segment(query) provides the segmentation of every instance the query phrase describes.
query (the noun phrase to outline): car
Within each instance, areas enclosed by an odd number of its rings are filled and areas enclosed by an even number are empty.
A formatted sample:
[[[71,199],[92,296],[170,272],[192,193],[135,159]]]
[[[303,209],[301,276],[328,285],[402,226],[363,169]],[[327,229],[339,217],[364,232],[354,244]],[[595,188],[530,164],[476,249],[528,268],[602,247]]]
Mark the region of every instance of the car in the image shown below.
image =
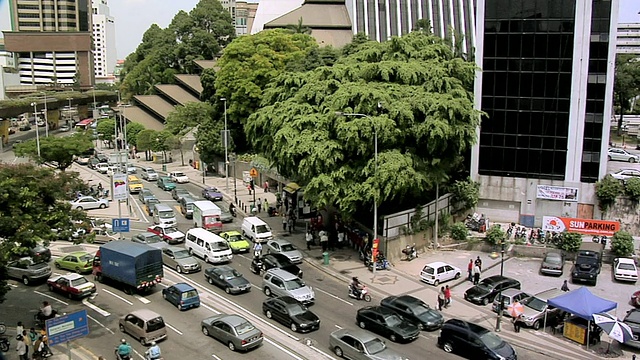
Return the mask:
[[[31,130],[31,126],[28,124],[24,124],[19,127],[19,131],[27,131]]]
[[[282,324],[288,326],[292,331],[301,333],[313,331],[319,329],[320,325],[320,319],[303,304],[289,296],[282,296],[282,297],[266,299],[263,303],[262,308],[263,313],[267,318],[276,320]]]
[[[282,269],[292,274],[302,278],[303,273],[301,269],[290,261],[289,258],[282,254],[273,253],[271,254],[266,254],[261,257],[259,262],[253,260],[250,266],[252,272],[259,275],[261,271],[267,271],[274,268],[278,269]]]
[[[141,169],[141,175],[142,179],[149,181],[157,181],[158,179],[158,174],[155,170],[155,169],[148,167]]]
[[[25,257],[30,257],[33,261],[37,263],[42,262],[49,262],[51,258],[51,253],[50,249],[46,247],[43,244],[39,243],[28,249],[23,248],[22,247],[18,253],[14,253],[15,257],[14,260],[16,260]]]
[[[113,232],[111,224],[105,224],[93,227],[89,232],[95,234],[94,237],[93,243],[102,244],[117,240],[119,240],[120,236],[118,233]]]
[[[62,293],[71,299],[89,296],[96,292],[96,288],[95,284],[89,281],[82,275],[74,273],[68,273],[68,274],[56,276],[48,279],[47,284],[50,291]]]
[[[88,165],[90,160],[90,158],[89,156],[81,155],[80,156],[76,156],[74,160],[78,165]]]
[[[223,197],[223,195],[217,188],[213,187],[207,187],[202,190],[202,191],[201,195],[204,199],[212,201],[222,201]]]
[[[145,208],[146,211],[149,216],[153,216],[155,205],[161,203],[157,198],[153,197],[146,199],[144,204]]]
[[[391,296],[381,299],[380,306],[394,311],[403,318],[417,325],[420,330],[436,330],[440,328],[444,322],[444,318],[439,312],[432,308],[423,301],[415,297],[408,295],[402,295],[400,296]]]
[[[315,302],[315,293],[311,286],[306,285],[300,278],[282,269],[270,269],[263,275],[262,285],[263,291],[267,297],[276,296],[290,296],[303,303],[304,304],[311,304]]]
[[[94,168],[100,173],[105,174],[106,174],[109,167],[109,165],[108,164],[104,162],[99,162],[101,163],[96,164]]]
[[[188,219],[193,219],[193,210],[194,204],[196,200],[194,198],[190,197],[182,197],[180,201],[179,200],[180,206],[180,211],[185,218]]]
[[[249,252],[251,248],[251,245],[248,240],[243,237],[240,232],[236,231],[228,231],[224,232],[220,232],[218,235],[227,241],[232,252],[236,253],[245,252]]]
[[[157,186],[163,190],[165,191],[169,191],[173,190],[176,186],[176,184],[168,177],[159,177],[157,181]]]
[[[74,271],[79,274],[93,271],[92,270],[93,262],[93,255],[85,251],[81,251],[77,252],[73,252],[68,254],[65,254],[60,258],[54,261],[55,267],[58,269],[64,269]]]
[[[640,156],[632,154],[627,151],[623,149],[615,148],[609,148],[608,150],[607,157],[609,161],[623,161],[633,163],[639,162]]]
[[[153,225],[147,228],[147,231],[161,236],[163,240],[170,244],[178,244],[184,242],[185,238],[185,234],[180,231],[173,225],[161,224]]]
[[[139,201],[143,203],[145,203],[146,199],[151,198],[155,198],[155,195],[148,189],[144,188],[139,192],[138,197]]]
[[[127,165],[126,166],[126,173],[129,174],[136,174],[137,172],[137,167],[135,165],[129,164]]]
[[[549,275],[562,276],[565,259],[563,253],[555,251],[551,251],[546,254],[542,261],[540,269],[540,273],[545,275]]]
[[[545,321],[548,323],[555,323],[564,315],[563,311],[548,304],[548,300],[553,299],[565,293],[561,290],[556,288],[552,288],[525,299],[520,302],[523,306],[523,311],[518,320],[525,325],[531,327],[536,330],[538,330],[543,326]]]
[[[68,125],[63,125],[59,127],[59,131],[62,132],[66,132],[70,131],[70,126]]]
[[[162,249],[163,248],[169,246],[160,236],[151,232],[142,232],[142,233],[135,235],[131,238],[131,241],[137,243],[146,244],[153,247]]]
[[[184,172],[180,171],[173,171],[175,172],[170,172],[168,175],[171,179],[174,182],[180,184],[186,183],[190,182],[188,177]]]
[[[147,346],[153,341],[159,341],[167,338],[167,330],[162,316],[157,313],[147,309],[139,309],[130,312],[123,316],[119,320],[119,330],[123,333],[129,333],[134,339],[138,339],[143,346]]]
[[[36,262],[30,257],[24,257],[17,260],[11,261],[6,265],[7,272],[7,276],[14,279],[21,280],[23,284],[28,285],[34,282],[47,279],[52,275],[52,268],[45,262]]]
[[[94,169],[95,170],[97,165],[100,163],[98,159],[95,157],[91,157],[89,160],[88,166],[92,169]]]
[[[517,354],[511,345],[495,334],[482,326],[473,323],[458,319],[451,319],[444,323],[437,341],[438,346],[448,353],[455,353],[469,359],[498,360],[517,360]]]
[[[230,209],[226,206],[218,205],[218,206],[221,210],[220,220],[223,224],[226,223],[231,223],[234,221],[234,217],[229,210]]]
[[[244,292],[249,292],[251,289],[251,283],[243,277],[243,275],[229,265],[221,265],[223,266],[212,267],[205,270],[204,275],[208,283],[224,289],[227,294],[236,294]]]
[[[625,181],[632,178],[640,178],[640,170],[636,169],[621,169],[609,175],[618,180]]]
[[[111,165],[107,167],[107,169],[106,174],[109,176],[113,176],[116,174],[122,173],[119,166],[113,165]]]
[[[627,311],[624,319],[622,321],[632,329],[633,338],[623,344],[636,348],[640,348],[640,309],[631,309]]]
[[[404,360],[407,358],[387,347],[386,343],[381,339],[370,333],[359,329],[349,329],[343,328],[332,332],[329,338],[329,343],[332,350],[338,357],[356,360],[363,360],[367,359],[374,360]]]
[[[422,281],[432,285],[437,286],[442,282],[444,282],[455,279],[455,280],[459,279],[461,275],[461,271],[458,267],[442,262],[431,262],[433,263],[426,264],[420,273],[420,277]]]
[[[520,282],[514,279],[498,275],[488,277],[482,280],[476,285],[466,290],[464,294],[465,300],[478,304],[486,305],[494,300],[500,291],[512,288],[520,289],[521,285]]]
[[[71,209],[85,210],[98,209],[103,209],[109,207],[109,200],[104,198],[97,199],[97,198],[90,196],[82,196],[75,200],[70,201]]]
[[[186,283],[177,283],[166,288],[162,289],[162,297],[167,301],[177,307],[180,311],[189,309],[190,308],[196,308],[200,306],[200,300],[199,295],[196,289],[190,285]]]
[[[615,258],[612,266],[614,278],[615,280],[620,281],[631,282],[636,283],[638,279],[638,272],[637,267],[634,260],[630,258]]]
[[[170,246],[162,249],[163,264],[170,268],[175,269],[179,273],[193,273],[197,272],[201,270],[201,266],[199,261],[194,257],[189,254],[187,249],[180,247],[174,246]]]
[[[288,241],[283,239],[279,239],[275,238],[267,241],[265,245],[267,254],[273,253],[277,253],[285,255],[293,264],[298,264],[303,262],[303,257],[301,252],[295,248],[295,246]]]
[[[98,153],[96,156],[100,163],[108,163],[109,161],[109,156],[106,154],[102,153]]]
[[[417,325],[406,320],[400,316],[394,311],[388,308],[380,306],[367,306],[358,310],[356,316],[356,322],[361,329],[366,329],[389,338],[392,342],[409,342],[414,340],[420,335],[420,330]]]
[[[185,189],[176,187],[177,188],[172,189],[171,192],[172,198],[178,202],[184,197],[193,197],[193,196],[190,192]]]
[[[502,307],[503,315],[504,316],[512,317],[509,311],[509,306],[517,302],[521,302],[526,299],[530,297],[531,295],[521,290],[517,289],[508,289],[502,291],[500,295],[494,299],[492,306],[492,312],[499,313],[500,298],[501,296],[503,303]]]
[[[202,320],[201,325],[202,333],[206,336],[210,336],[223,343],[232,351],[240,350],[245,351],[256,347],[262,344],[264,338],[263,333],[250,322],[242,316],[231,314],[232,315],[221,313]]]

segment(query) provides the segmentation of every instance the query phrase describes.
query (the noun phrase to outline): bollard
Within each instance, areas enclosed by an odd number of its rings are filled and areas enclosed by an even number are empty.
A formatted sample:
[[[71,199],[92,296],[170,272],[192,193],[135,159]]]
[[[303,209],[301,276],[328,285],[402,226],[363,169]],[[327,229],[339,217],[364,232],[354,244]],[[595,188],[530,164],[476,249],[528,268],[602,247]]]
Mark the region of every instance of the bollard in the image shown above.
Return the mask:
[[[321,255],[323,255],[323,265],[329,265],[329,253],[327,252],[325,252]]]
[[[166,172],[167,166],[166,168],[166,164],[163,164],[162,167],[162,171],[165,172]]]

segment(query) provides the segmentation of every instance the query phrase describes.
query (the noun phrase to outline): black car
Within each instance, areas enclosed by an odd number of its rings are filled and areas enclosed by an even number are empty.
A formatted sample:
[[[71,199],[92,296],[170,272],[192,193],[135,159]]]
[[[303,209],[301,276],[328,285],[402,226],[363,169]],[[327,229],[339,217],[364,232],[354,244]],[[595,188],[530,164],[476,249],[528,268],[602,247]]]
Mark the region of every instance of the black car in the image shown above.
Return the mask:
[[[46,247],[42,244],[36,244],[35,246],[19,253],[14,254],[14,258],[17,259],[24,257],[31,257],[34,261],[38,263],[43,262],[49,262],[51,258],[51,251]]]
[[[177,187],[172,190],[171,191],[172,198],[178,202],[184,197],[192,197],[188,190],[181,188],[180,188]]]
[[[250,266],[252,272],[259,275],[261,271],[265,272],[270,269],[274,268],[278,268],[284,270],[301,278],[303,274],[302,270],[296,265],[292,263],[288,257],[282,254],[276,253],[270,253],[262,256],[258,259],[254,258]]]
[[[319,318],[304,305],[293,298],[289,296],[284,296],[280,297],[266,299],[263,303],[262,309],[267,318],[275,320],[285,325],[289,326],[292,331],[297,332],[307,332],[319,329],[320,323]]]
[[[417,325],[420,330],[436,330],[440,328],[444,322],[443,316],[437,311],[419,299],[408,295],[404,295],[402,296],[390,296],[382,300],[380,304],[383,307],[390,309],[394,311],[405,319]]]
[[[517,360],[517,355],[513,347],[498,336],[484,327],[458,319],[451,319],[443,324],[438,340],[438,344],[446,353],[455,353],[468,359],[489,360]]]
[[[359,309],[356,316],[356,321],[359,327],[363,329],[367,329],[374,332],[387,337],[393,342],[400,341],[411,341],[417,338],[420,333],[420,329],[414,324],[397,315],[394,311],[382,306],[372,306]]]
[[[636,348],[640,348],[640,309],[630,309],[627,313],[623,321],[625,324],[629,326],[632,331],[633,335],[633,339],[629,340],[624,344]]]
[[[468,301],[478,304],[486,305],[491,302],[493,302],[497,295],[502,291],[513,288],[517,289],[521,289],[521,285],[520,282],[514,279],[498,275],[495,275],[481,280],[478,284],[466,290],[463,297]]]
[[[230,266],[226,265],[215,267],[205,269],[204,275],[209,284],[215,285],[224,289],[227,294],[237,294],[243,292],[247,292],[251,290],[251,283],[243,277],[240,273]]]

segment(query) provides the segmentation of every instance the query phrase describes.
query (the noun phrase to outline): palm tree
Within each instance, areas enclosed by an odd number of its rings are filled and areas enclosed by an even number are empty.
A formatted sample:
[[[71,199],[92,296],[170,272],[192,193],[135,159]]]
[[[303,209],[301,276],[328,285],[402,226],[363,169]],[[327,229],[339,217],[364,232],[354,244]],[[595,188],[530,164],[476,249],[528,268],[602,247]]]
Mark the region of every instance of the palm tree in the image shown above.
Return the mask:
[[[310,34],[312,30],[311,29],[311,28],[305,25],[303,25],[303,19],[301,16],[298,21],[297,25],[290,25],[289,24],[288,29],[292,30],[293,33],[300,34]]]

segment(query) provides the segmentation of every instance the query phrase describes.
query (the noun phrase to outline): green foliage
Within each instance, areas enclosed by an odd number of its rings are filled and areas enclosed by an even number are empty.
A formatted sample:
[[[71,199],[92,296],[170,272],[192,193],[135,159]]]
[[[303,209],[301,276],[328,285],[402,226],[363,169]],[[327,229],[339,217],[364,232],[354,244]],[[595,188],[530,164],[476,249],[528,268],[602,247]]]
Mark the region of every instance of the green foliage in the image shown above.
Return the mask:
[[[134,122],[131,122],[126,125],[127,141],[131,144],[137,147],[137,139],[138,135],[141,131],[145,130],[145,128],[142,124]]]
[[[450,232],[449,231],[451,227],[451,220],[452,216],[449,214],[440,212],[440,214],[438,218],[438,230],[439,234],[444,234],[442,233]]]
[[[637,57],[630,54],[619,54],[616,58],[616,62],[614,80],[614,100],[616,105],[619,109],[619,113],[617,135],[620,137],[624,114],[631,109],[632,102],[640,93],[640,62],[637,61]]]
[[[75,173],[57,172],[49,168],[25,164],[21,165],[12,165],[0,164],[0,239],[5,240],[0,243],[0,302],[4,301],[8,289],[5,274],[6,261],[15,253],[21,253],[32,247],[39,242],[48,242],[54,240],[56,235],[50,229],[59,229],[63,231],[68,231],[74,227],[73,221],[87,221],[86,212],[71,210],[67,198],[67,194],[72,194],[83,187],[82,182]]]
[[[69,167],[73,162],[74,156],[80,155],[93,148],[93,144],[89,136],[84,133],[76,133],[67,137],[40,137],[40,157],[38,157],[37,144],[36,140],[32,140],[19,144],[14,145],[14,153],[18,156],[27,156],[31,158],[39,164],[46,163],[50,163],[55,164],[56,168],[63,171]]]
[[[170,112],[166,120],[166,130],[172,133],[172,134],[182,136],[198,125],[213,121],[213,107],[210,103],[194,102],[189,102],[189,103],[175,107],[173,111]]]
[[[318,207],[335,206],[347,217],[375,199],[380,203],[419,195],[434,188],[436,182],[442,182],[450,172],[462,163],[462,154],[474,144],[480,113],[473,108],[472,88],[475,75],[475,65],[454,57],[450,47],[439,38],[421,33],[413,33],[383,43],[367,42],[351,55],[341,59],[331,67],[321,67],[306,73],[286,73],[271,82],[264,91],[262,107],[247,119],[245,130],[258,152],[263,154],[282,175],[305,185],[305,197]],[[378,140],[377,172],[374,150],[376,132]],[[348,112],[352,116],[340,116],[338,112]]]
[[[101,139],[109,141],[113,141],[114,139],[116,119],[106,119],[98,122],[97,127],[96,125],[96,130],[98,134],[102,134]]]
[[[289,72],[303,72],[312,70],[322,66],[331,66],[336,63],[340,55],[340,51],[330,46],[320,47],[312,47],[307,49],[304,57],[290,62],[287,64],[286,69]]]
[[[208,101],[215,104],[216,95],[215,97],[216,90],[215,86],[217,69],[213,68],[209,68],[203,70],[200,76],[200,81],[203,89],[200,95],[200,101]]]
[[[499,226],[501,225],[495,224],[497,225],[492,225],[488,231],[487,230],[485,239],[489,244],[494,245],[500,244],[504,239],[505,239],[506,235],[505,231]]]
[[[148,151],[152,150],[155,142],[158,137],[158,132],[154,130],[149,129],[145,129],[138,133],[136,141],[136,146],[139,151]]]
[[[463,204],[463,210],[473,209],[477,205],[479,198],[479,192],[480,184],[474,181],[470,178],[466,178],[468,179],[455,181],[450,190],[453,196],[453,200],[455,203],[459,203]]]
[[[164,130],[156,133],[156,138],[151,140],[151,148],[150,150],[158,152],[164,152],[172,150],[178,148],[179,144],[179,139],[168,131]]]
[[[463,222],[459,222],[454,224],[453,224],[450,229],[450,234],[451,238],[457,241],[466,241],[469,235],[469,231],[465,224]]]
[[[632,201],[637,202],[640,200],[640,179],[635,177],[633,177],[625,181],[624,187],[625,193]]]
[[[568,252],[576,252],[580,247],[582,243],[582,235],[578,233],[573,233],[564,231],[561,235],[560,242],[558,248]]]
[[[367,43],[372,42],[365,33],[358,33],[352,37],[352,41],[344,46],[343,45],[342,52],[342,56],[347,56],[357,52],[360,50],[362,45]]]
[[[626,257],[634,255],[634,240],[631,234],[626,231],[622,230],[615,233],[614,234],[611,241],[611,249],[615,256],[620,257]]]
[[[622,185],[620,181],[614,178],[610,175],[606,175],[603,179],[595,183],[596,195],[599,202],[599,206],[602,211],[606,211],[610,206],[614,204],[616,197],[622,194],[624,190]]]

